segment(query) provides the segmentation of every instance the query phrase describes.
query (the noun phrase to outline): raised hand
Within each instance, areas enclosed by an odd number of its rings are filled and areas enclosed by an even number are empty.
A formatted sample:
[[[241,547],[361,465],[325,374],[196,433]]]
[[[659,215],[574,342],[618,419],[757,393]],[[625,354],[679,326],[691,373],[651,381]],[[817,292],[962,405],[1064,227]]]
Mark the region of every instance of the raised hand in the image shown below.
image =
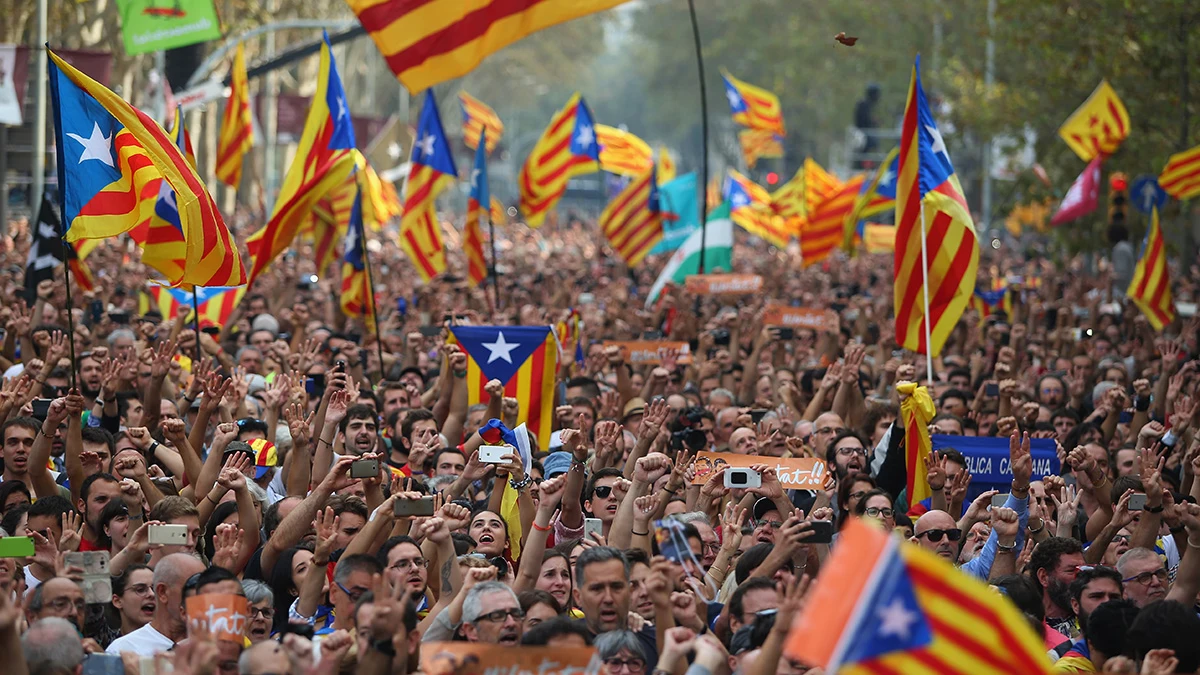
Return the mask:
[[[286,400],[290,387],[290,380],[286,374],[279,373],[265,389],[261,392],[263,400],[267,408],[278,410]]]
[[[1013,489],[1018,490],[1028,489],[1032,471],[1032,462],[1030,446],[1030,435],[1026,432],[1021,438],[1014,432],[1010,437],[1009,451],[1011,468],[1013,476]]]
[[[931,490],[936,491],[943,490],[947,481],[947,458],[941,456],[935,451],[931,450],[928,456],[924,458],[927,475],[927,481]]]
[[[660,453],[651,453],[639,459],[635,462],[634,480],[641,483],[651,485],[671,469],[671,461],[667,456]]]
[[[59,540],[58,550],[62,552],[71,551],[77,551],[80,545],[82,538],[82,531],[83,519],[80,514],[73,512],[62,513],[61,520],[61,529],[62,533]]]
[[[174,356],[176,345],[174,341],[170,340],[166,340],[158,343],[153,350],[151,364],[151,376],[154,378],[161,378],[165,377],[169,370],[170,364]]]
[[[233,571],[237,566],[238,553],[243,530],[237,525],[230,523],[217,524],[213,539],[214,553],[211,565]]]
[[[666,421],[671,410],[664,399],[660,398],[650,401],[645,407],[643,417],[639,429],[639,436],[649,436],[653,434],[657,434],[659,430]]]
[[[315,411],[306,416],[304,414],[304,407],[298,403],[292,403],[284,409],[283,414],[288,426],[290,435],[293,440],[293,447],[306,446],[311,439],[313,421],[315,417]]]
[[[545,511],[551,514],[557,509],[562,500],[565,491],[567,474],[564,473],[542,482],[539,487],[539,494],[538,509]]]
[[[331,426],[339,424],[346,414],[351,401],[350,393],[345,389],[341,389],[333,392],[330,398],[326,411],[325,424]]]
[[[335,544],[335,538],[340,522],[340,516],[335,515],[332,508],[327,506],[316,514],[316,546],[317,556],[327,560],[329,555],[333,551]]]

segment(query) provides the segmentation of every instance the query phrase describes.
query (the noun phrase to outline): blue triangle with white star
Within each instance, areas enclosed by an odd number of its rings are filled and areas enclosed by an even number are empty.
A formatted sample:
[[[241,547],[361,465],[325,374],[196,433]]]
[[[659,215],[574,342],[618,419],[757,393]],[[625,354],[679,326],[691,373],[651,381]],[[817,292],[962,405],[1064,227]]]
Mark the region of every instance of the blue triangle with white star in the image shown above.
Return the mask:
[[[942,136],[935,121],[922,87],[920,73],[920,59],[918,55],[915,65],[916,82],[915,80],[917,111],[917,132],[919,148],[920,193],[922,197],[928,192],[938,187],[955,173]]]
[[[330,60],[327,85],[325,98],[332,127],[328,148],[332,150],[348,150],[356,147],[356,138],[348,101],[337,68],[327,32],[324,37]]]
[[[549,326],[458,326],[451,329],[459,344],[476,363],[487,380],[494,379],[507,384],[531,355],[544,344],[550,330]]]
[[[419,118],[411,163],[427,166],[442,174],[456,177],[457,173],[450,147],[441,120],[433,90],[429,88]]]
[[[589,157],[593,160],[599,162],[600,147],[596,137],[594,118],[584,99],[580,97],[576,107],[574,130],[570,142],[570,151],[574,156]]]
[[[878,583],[861,617],[857,634],[845,652],[842,663],[850,664],[870,659],[894,652],[918,649],[933,642],[933,634],[928,617],[919,604],[904,561],[899,554],[896,543],[892,542],[877,564],[884,566]]]

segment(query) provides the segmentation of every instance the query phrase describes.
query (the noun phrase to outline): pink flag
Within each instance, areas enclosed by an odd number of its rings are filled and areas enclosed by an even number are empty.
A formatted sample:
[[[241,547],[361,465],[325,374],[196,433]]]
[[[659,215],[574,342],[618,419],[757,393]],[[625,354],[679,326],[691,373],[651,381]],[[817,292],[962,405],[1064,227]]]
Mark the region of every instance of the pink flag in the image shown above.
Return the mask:
[[[1061,202],[1060,207],[1051,220],[1051,225],[1057,226],[1093,212],[1097,208],[1098,200],[1098,188],[1100,181],[1100,164],[1101,156],[1097,155],[1087,166],[1074,182]]]

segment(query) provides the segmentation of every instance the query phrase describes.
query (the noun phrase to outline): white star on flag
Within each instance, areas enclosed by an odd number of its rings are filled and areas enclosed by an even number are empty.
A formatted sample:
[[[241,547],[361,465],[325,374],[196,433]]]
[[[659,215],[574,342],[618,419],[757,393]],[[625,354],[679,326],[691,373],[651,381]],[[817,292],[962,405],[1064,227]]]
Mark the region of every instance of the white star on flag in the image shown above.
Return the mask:
[[[889,167],[884,173],[881,177],[879,182],[879,186],[887,186],[891,184],[895,177],[894,172]]]
[[[479,169],[473,169],[471,174],[470,181],[471,188],[474,189],[478,187],[478,178],[481,172]]]
[[[942,135],[935,125],[925,125],[925,128],[932,138],[931,151],[935,154],[946,154],[946,147]]]
[[[741,99],[738,93],[732,89],[727,88],[726,93],[731,108],[738,108],[740,105]]]
[[[342,96],[337,96],[338,116],[339,119],[345,117],[347,114],[346,99]]]
[[[591,126],[584,124],[579,127],[576,140],[581,147],[586,149],[589,148],[594,140],[593,130]]]
[[[430,157],[434,154],[436,138],[431,133],[422,138],[419,144],[421,151],[422,158],[426,158]]]
[[[908,610],[900,598],[894,598],[890,604],[880,608],[877,612],[877,617],[880,621],[879,636],[895,636],[905,640],[909,638],[913,624],[919,620],[917,614]]]
[[[731,199],[732,205],[736,208],[740,208],[748,205],[749,202],[747,196],[741,192],[737,192],[732,195]]]
[[[79,159],[79,163],[92,159],[97,160],[109,166],[114,167],[111,149],[112,136],[105,137],[99,127],[98,122],[94,122],[93,130],[90,137],[86,138],[69,132],[66,135],[80,143],[84,149]]]
[[[506,342],[502,331],[498,331],[496,341],[491,343],[482,343],[482,346],[489,350],[489,357],[487,363],[489,364],[497,360],[503,360],[511,364],[513,363],[511,356],[512,350],[519,346],[519,343],[510,343]]]

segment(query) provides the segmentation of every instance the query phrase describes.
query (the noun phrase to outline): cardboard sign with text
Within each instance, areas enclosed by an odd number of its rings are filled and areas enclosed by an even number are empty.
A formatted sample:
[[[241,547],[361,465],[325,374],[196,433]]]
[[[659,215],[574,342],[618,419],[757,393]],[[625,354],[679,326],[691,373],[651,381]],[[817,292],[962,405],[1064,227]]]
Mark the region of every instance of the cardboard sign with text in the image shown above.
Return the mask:
[[[685,290],[689,293],[700,295],[742,295],[756,293],[762,289],[763,279],[760,275],[737,274],[708,274],[706,275],[690,275],[685,278]]]
[[[429,642],[421,644],[420,659],[420,669],[424,675],[582,675],[597,675],[602,668],[594,647],[539,647],[523,646],[519,649],[500,645],[463,642]]]
[[[634,365],[661,365],[661,350],[676,350],[679,354],[678,362],[687,364],[691,361],[689,343],[680,341],[650,340],[640,340],[636,341],[606,341],[604,346],[615,345],[621,349],[627,363]]]
[[[775,305],[766,307],[763,316],[763,324],[767,326],[779,326],[800,329],[810,329],[818,333],[828,331],[836,333],[839,329],[839,321],[837,313],[832,310],[826,310]]]
[[[726,452],[716,452],[704,451],[697,454],[693,485],[703,484],[711,473],[725,467],[740,468],[748,468],[756,464],[764,464],[775,470],[783,487],[787,489],[821,489],[823,484],[826,471],[825,462],[815,458],[783,458],[754,455],[745,455]]]
[[[249,608],[247,600],[244,596],[228,594],[204,594],[186,598],[187,628],[188,636],[201,636],[210,635],[212,639],[232,641],[241,644],[245,639],[249,614]]]

